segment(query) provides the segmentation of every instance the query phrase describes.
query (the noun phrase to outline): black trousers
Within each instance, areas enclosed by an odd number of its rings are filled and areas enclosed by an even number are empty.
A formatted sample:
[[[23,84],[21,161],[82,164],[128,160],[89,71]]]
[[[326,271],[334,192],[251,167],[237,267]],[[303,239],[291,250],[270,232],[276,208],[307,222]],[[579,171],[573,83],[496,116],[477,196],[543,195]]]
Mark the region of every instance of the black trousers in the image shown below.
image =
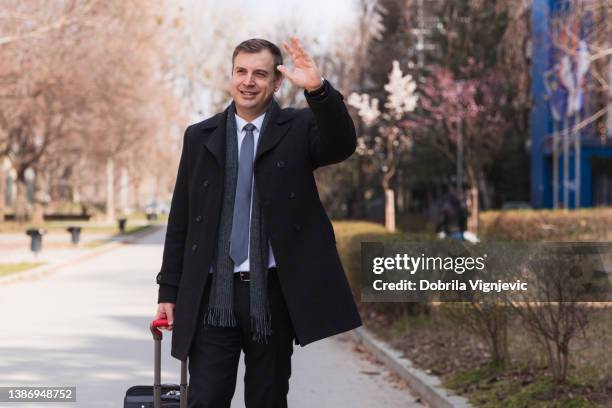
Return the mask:
[[[212,279],[208,279],[199,316],[199,325],[189,355],[189,369],[188,408],[229,408],[235,389],[240,352],[244,350],[246,371],[244,379],[245,400],[246,408],[286,408],[293,349],[294,332],[276,273],[276,267],[269,271],[268,296],[271,309],[272,333],[266,345],[252,341],[249,308],[249,283],[234,277],[234,309],[238,327],[215,327],[203,323],[203,315],[208,304]]]

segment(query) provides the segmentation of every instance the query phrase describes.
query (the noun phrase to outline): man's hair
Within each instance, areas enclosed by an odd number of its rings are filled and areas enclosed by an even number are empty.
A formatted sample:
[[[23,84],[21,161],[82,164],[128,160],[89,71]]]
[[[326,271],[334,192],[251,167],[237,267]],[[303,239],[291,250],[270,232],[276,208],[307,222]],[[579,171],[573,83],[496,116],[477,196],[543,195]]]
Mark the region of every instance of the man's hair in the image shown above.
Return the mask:
[[[275,67],[283,64],[283,60],[282,56],[281,51],[278,46],[271,42],[266,40],[257,38],[253,38],[242,42],[235,48],[232,57],[232,68],[237,55],[242,52],[249,53],[257,53],[261,51],[266,49],[272,54],[274,61],[274,73],[276,77],[280,76],[280,72]]]

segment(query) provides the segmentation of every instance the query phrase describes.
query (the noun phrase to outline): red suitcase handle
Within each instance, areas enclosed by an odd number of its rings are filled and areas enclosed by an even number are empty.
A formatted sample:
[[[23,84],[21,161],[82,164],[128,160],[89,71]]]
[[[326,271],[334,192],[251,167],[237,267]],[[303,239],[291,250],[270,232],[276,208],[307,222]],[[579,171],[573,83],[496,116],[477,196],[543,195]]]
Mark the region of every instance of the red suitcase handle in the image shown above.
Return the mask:
[[[149,327],[154,339],[155,344],[154,351],[154,408],[161,408],[161,341],[163,337],[162,333],[159,329],[159,327],[168,327],[169,325],[167,319],[158,319],[152,321]],[[188,391],[187,386],[187,366],[186,361],[181,361],[181,373],[180,394],[181,392],[180,405],[181,408],[186,408],[187,406]]]
[[[163,336],[162,332],[157,328],[160,327],[168,327],[169,325],[167,319],[156,319],[158,320],[153,320],[150,325],[150,330],[155,340],[161,340]]]

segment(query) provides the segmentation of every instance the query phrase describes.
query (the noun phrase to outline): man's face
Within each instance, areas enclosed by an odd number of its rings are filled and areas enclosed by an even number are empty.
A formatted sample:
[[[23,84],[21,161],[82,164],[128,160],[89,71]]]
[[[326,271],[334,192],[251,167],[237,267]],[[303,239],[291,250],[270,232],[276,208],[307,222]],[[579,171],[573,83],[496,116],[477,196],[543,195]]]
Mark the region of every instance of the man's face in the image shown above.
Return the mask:
[[[282,76],[276,77],[275,72],[274,58],[268,50],[263,50],[257,53],[251,53],[241,52],[234,58],[232,73],[231,94],[235,102],[238,111],[243,114],[256,115],[255,117],[264,112],[272,98],[274,93],[280,86],[282,80]]]

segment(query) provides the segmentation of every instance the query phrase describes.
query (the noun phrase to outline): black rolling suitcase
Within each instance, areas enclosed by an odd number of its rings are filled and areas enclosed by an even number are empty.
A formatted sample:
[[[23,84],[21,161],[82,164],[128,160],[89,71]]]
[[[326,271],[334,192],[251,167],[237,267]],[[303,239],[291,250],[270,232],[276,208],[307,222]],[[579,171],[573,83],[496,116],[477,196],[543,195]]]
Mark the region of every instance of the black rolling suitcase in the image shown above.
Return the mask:
[[[172,384],[161,384],[161,346],[162,334],[158,327],[167,327],[167,319],[160,319],[152,322],[150,328],[155,342],[154,349],[154,385],[139,385],[130,387],[126,392],[124,400],[124,408],[187,408],[187,367],[185,361],[181,361],[181,378],[180,385]]]

